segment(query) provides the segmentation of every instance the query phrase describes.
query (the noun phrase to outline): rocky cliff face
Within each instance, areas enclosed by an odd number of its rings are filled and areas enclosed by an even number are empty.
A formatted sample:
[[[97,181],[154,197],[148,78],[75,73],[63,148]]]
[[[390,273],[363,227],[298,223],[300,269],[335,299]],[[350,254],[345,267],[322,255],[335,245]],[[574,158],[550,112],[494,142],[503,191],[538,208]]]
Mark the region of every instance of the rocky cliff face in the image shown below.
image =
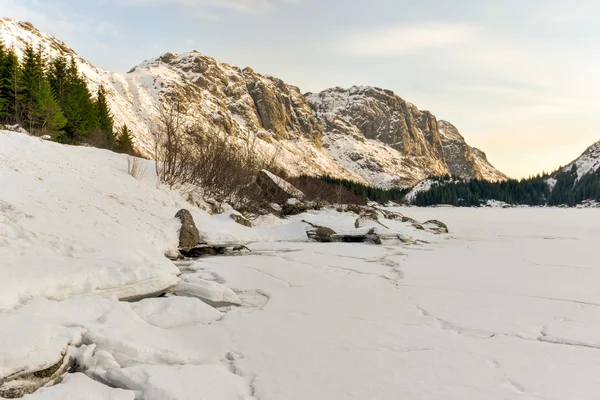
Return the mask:
[[[151,127],[162,102],[178,103],[190,123],[194,123],[208,134],[223,131],[246,143],[252,138],[257,150],[274,159],[291,174],[326,174],[380,186],[409,186],[429,176],[453,173],[466,177],[479,177],[492,180],[505,179],[504,175],[493,168],[482,153],[468,146],[455,128],[435,118],[431,113],[419,110],[390,91],[371,87],[337,88],[303,96],[298,88],[273,77],[261,75],[248,68],[243,69],[223,63],[197,52],[182,54],[168,53],[158,58],[143,62],[124,75],[113,73],[94,67],[58,39],[40,32],[30,24],[0,18],[0,39],[6,45],[21,49],[27,44],[42,48],[49,58],[61,54],[74,58],[93,93],[101,84],[107,89],[111,108],[117,125],[127,124],[134,133],[136,148],[149,158],[153,155],[154,139]]]
[[[408,184],[416,176],[425,177],[435,175],[451,174],[467,178],[477,178],[491,180],[503,180],[507,177],[490,165],[484,153],[467,145],[464,139],[453,125],[445,121],[439,121],[429,111],[422,111],[412,104],[405,101],[391,91],[372,87],[353,87],[349,89],[335,88],[307,96],[312,107],[319,120],[323,125],[327,136],[332,136],[337,139],[329,141],[331,146],[335,147],[339,136],[347,136],[362,140],[366,139],[380,142],[397,151],[403,157],[393,157],[392,163],[381,167],[390,174],[398,176],[397,184]],[[351,161],[357,162],[356,158],[365,159],[359,154],[350,154]],[[384,160],[385,156],[373,157],[370,163]]]

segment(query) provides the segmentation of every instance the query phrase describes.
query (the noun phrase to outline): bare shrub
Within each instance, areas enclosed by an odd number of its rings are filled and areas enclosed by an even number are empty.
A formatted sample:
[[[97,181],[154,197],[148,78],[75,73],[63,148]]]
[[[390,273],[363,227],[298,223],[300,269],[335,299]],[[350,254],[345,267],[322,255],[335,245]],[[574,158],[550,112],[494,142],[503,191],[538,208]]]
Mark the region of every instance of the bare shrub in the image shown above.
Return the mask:
[[[277,151],[268,156],[259,152],[257,135],[248,132],[240,138],[221,131],[209,133],[204,131],[198,124],[185,128],[181,109],[177,104],[171,105],[164,104],[158,110],[158,117],[152,129],[156,140],[155,155],[157,176],[160,182],[172,188],[188,189],[194,187],[201,187],[205,199],[214,199],[218,201],[227,201],[239,210],[250,210],[258,207],[261,202],[260,196],[252,187],[257,172],[275,163]]]
[[[128,174],[135,178],[135,179],[140,180],[144,178],[147,172],[139,158],[129,155],[127,157],[127,170]]]
[[[186,132],[183,125],[182,111],[179,103],[171,104],[163,101],[157,110],[157,119],[153,124],[151,130],[155,138],[155,165],[157,177],[161,183],[173,188],[182,187],[199,183],[194,173],[194,153]]]

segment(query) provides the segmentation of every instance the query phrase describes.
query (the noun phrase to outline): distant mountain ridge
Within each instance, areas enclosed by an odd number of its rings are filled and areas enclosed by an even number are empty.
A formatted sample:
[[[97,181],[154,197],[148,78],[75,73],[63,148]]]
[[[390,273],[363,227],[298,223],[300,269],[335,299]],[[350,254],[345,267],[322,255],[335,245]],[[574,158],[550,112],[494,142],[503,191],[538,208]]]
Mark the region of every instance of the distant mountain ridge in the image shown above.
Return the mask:
[[[183,54],[167,53],[157,58],[143,62],[124,75],[97,68],[79,56],[63,42],[36,29],[33,24],[0,18],[0,39],[6,46],[15,48],[19,56],[27,44],[41,48],[48,57],[65,56],[74,59],[93,93],[101,85],[108,91],[108,100],[117,125],[127,124],[133,133],[136,147],[144,156],[153,157],[154,139],[151,129],[159,104],[165,101],[178,101],[184,110],[188,121],[193,121],[208,133],[223,132],[240,137],[256,134],[259,139],[256,144],[260,151],[274,156],[279,165],[292,175],[308,174],[313,175],[326,174],[380,187],[411,186],[432,175],[452,174],[467,178],[478,178],[494,181],[505,180],[506,176],[493,167],[482,152],[468,145],[455,127],[403,100],[391,91],[372,87],[332,88],[319,93],[302,94],[298,88],[274,77],[258,74],[248,67],[244,69],[221,62],[195,51]]]
[[[478,180],[457,179],[450,177],[438,177],[425,180],[414,186],[410,192],[404,197],[404,201],[420,206],[427,206],[443,204],[458,206],[478,206],[482,205],[507,207],[512,205],[600,207],[600,141],[590,146],[582,155],[565,167],[559,167],[555,172],[517,181],[511,180],[500,182],[489,182]]]

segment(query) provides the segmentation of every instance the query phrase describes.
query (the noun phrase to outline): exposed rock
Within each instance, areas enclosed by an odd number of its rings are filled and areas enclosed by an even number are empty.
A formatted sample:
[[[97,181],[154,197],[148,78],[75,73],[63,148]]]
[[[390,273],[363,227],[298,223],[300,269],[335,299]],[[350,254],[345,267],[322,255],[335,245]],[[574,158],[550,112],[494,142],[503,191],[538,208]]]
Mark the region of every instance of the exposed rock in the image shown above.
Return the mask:
[[[42,387],[49,386],[59,383],[62,379],[70,370],[74,366],[74,361],[71,357],[71,353],[72,347],[68,347],[65,351],[63,357],[54,364],[37,371],[25,371],[0,379],[0,398],[10,399],[19,398],[32,393]]]
[[[256,183],[261,189],[265,197],[272,202],[281,203],[291,198],[302,199],[306,196],[303,193],[288,182],[266,170],[261,170],[256,177]]]
[[[429,220],[422,224],[424,228],[428,230],[429,231],[436,233],[448,233],[449,231],[447,225],[437,220]]]
[[[282,205],[281,215],[286,216],[297,215],[307,211],[308,207],[304,203],[299,201],[296,199],[288,199],[291,200],[295,200],[293,201],[288,201]]]
[[[476,148],[469,146],[456,127],[446,121],[439,121],[438,125],[442,141],[445,160],[450,174],[454,176],[458,176],[462,178],[469,178],[484,179],[493,181],[504,180],[508,178],[503,174],[494,168],[489,162],[484,152]]]
[[[317,229],[312,231],[308,231],[307,234],[309,238],[318,242],[325,243],[333,242],[334,240],[333,238],[336,233],[333,229],[326,227],[318,227]]]
[[[175,217],[179,219],[182,225],[179,232],[179,249],[189,250],[197,246],[200,242],[200,234],[196,226],[193,218],[191,214],[188,210],[183,209],[178,211]]]
[[[234,220],[237,223],[244,226],[248,227],[252,227],[252,223],[250,221],[240,214],[236,214],[234,213],[230,215],[230,218]]]
[[[373,87],[360,87],[354,86],[348,89],[336,88],[328,89],[322,92],[308,95],[309,101],[319,120],[324,125],[326,142],[333,149],[339,149],[335,142],[349,138],[378,140],[403,155],[402,163],[397,163],[398,157],[385,157],[384,153],[377,157],[355,151],[342,154],[341,159],[348,165],[357,165],[353,169],[363,175],[378,175],[384,173],[398,177],[397,184],[411,186],[429,176],[437,176],[453,173],[466,178],[475,177],[492,180],[505,180],[506,176],[497,171],[477,149],[472,148],[465,143],[464,139],[453,126],[443,121],[438,121],[429,111],[422,111],[412,104],[405,101],[391,91]]]

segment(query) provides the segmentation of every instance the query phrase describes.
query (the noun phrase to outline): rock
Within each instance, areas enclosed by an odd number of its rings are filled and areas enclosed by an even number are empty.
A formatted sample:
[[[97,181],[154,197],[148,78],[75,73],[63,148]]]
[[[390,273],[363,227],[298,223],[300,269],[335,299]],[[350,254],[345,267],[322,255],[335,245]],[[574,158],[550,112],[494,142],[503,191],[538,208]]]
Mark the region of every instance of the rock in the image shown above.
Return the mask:
[[[415,222],[413,223],[412,224],[412,225],[415,229],[420,230],[421,230],[425,231],[425,227],[419,223]]]
[[[239,224],[248,227],[252,228],[252,224],[250,221],[240,214],[236,214],[234,213],[230,215],[230,218]]]
[[[284,216],[297,215],[307,211],[308,207],[303,203],[295,199],[288,199],[282,206],[281,214]]]
[[[265,197],[271,202],[281,203],[290,198],[303,199],[306,195],[288,182],[266,170],[261,170],[256,177],[256,183],[261,189]]]
[[[385,219],[392,220],[402,220],[404,216],[400,213],[393,212],[383,209],[379,209],[379,210],[383,215]]]
[[[0,398],[12,399],[13,398],[20,398],[26,395],[34,392],[41,387],[51,386],[61,381],[64,376],[69,372],[76,362],[72,357],[73,347],[68,347],[65,351],[63,357],[54,364],[42,370],[22,372],[0,379]]]
[[[216,214],[220,214],[224,212],[225,212],[221,204],[217,203],[216,201],[210,200],[206,200],[206,202],[210,208],[209,212],[213,215]]]
[[[439,234],[444,233],[448,233],[449,231],[447,225],[437,220],[429,220],[422,224],[424,228],[428,230],[429,231]]]
[[[179,232],[179,249],[189,250],[197,246],[200,242],[200,234],[196,226],[192,216],[190,212],[185,209],[179,210],[175,216],[175,217],[179,219],[182,225]]]
[[[333,229],[326,227],[319,227],[315,230],[307,232],[308,237],[318,242],[325,243],[334,242],[333,236],[337,234]]]

